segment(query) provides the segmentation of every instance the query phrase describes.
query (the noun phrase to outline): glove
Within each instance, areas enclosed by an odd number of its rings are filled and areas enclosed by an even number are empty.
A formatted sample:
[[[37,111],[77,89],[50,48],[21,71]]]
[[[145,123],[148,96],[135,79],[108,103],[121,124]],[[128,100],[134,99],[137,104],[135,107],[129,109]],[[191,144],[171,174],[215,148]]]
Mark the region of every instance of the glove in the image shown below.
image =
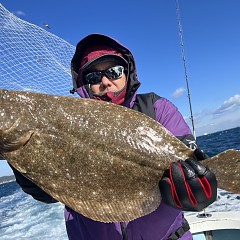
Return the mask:
[[[217,182],[216,178],[214,174],[211,170],[204,166],[194,159],[189,159],[185,161],[180,160],[171,164],[170,169],[166,170],[162,178],[159,183],[160,191],[162,196],[162,200],[167,204],[173,207],[186,211],[200,211],[208,206],[216,200],[217,194]],[[194,153],[197,159],[202,160],[207,157],[203,151],[197,148]]]

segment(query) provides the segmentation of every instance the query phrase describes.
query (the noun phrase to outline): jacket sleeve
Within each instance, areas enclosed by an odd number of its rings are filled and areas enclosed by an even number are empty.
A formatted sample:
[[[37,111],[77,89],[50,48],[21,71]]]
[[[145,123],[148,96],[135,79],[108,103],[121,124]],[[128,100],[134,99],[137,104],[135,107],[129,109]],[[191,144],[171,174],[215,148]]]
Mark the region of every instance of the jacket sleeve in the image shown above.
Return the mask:
[[[16,181],[20,186],[24,192],[30,195],[35,199],[42,202],[49,203],[51,203],[58,202],[50,196],[50,195],[43,191],[43,190],[30,180],[24,176],[10,164],[8,163],[9,165],[12,169],[16,179]]]
[[[182,115],[178,110],[176,106],[168,100],[164,98],[161,98],[155,102],[154,107],[156,114],[156,120],[160,123],[166,128],[175,136],[185,144],[192,149],[196,149],[197,145],[194,137],[189,127],[185,121]]]

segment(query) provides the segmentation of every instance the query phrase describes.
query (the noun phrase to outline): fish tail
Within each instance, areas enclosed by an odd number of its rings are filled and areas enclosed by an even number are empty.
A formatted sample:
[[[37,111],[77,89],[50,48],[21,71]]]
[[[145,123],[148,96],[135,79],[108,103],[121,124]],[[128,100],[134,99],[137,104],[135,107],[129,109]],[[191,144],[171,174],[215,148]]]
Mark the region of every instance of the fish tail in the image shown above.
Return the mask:
[[[211,158],[209,158],[205,160],[203,160],[203,163],[209,167],[215,174],[217,178],[218,183],[218,187],[231,192],[239,194],[240,192],[240,150],[237,150],[229,149]]]

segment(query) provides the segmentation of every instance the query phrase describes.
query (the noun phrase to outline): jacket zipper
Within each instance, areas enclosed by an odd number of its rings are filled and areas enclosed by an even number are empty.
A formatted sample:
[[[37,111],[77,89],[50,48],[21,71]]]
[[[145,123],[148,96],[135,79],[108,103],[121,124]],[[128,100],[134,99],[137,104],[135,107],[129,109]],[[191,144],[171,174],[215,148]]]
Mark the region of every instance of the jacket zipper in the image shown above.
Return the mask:
[[[124,240],[128,240],[128,238],[126,228],[126,223],[124,222],[120,222],[121,229],[122,233],[122,239]]]

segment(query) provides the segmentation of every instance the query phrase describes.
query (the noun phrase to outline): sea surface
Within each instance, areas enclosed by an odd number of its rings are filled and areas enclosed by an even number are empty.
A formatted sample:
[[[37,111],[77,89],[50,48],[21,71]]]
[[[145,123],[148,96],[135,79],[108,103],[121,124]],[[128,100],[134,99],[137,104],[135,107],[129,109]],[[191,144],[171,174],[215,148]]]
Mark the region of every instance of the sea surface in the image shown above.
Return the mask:
[[[61,203],[46,204],[36,201],[22,191],[16,182],[11,182],[0,184],[0,240],[46,240],[50,239],[59,240],[67,240],[66,231],[64,221],[64,207]],[[206,152],[210,156],[215,155],[227,149],[235,149],[240,150],[240,127],[206,135],[197,138],[198,143]],[[205,212],[222,211],[231,211],[235,210],[240,212],[240,194],[233,194],[220,189],[218,189],[218,196],[217,201],[207,208]],[[187,212],[186,215],[196,214],[191,212]]]

